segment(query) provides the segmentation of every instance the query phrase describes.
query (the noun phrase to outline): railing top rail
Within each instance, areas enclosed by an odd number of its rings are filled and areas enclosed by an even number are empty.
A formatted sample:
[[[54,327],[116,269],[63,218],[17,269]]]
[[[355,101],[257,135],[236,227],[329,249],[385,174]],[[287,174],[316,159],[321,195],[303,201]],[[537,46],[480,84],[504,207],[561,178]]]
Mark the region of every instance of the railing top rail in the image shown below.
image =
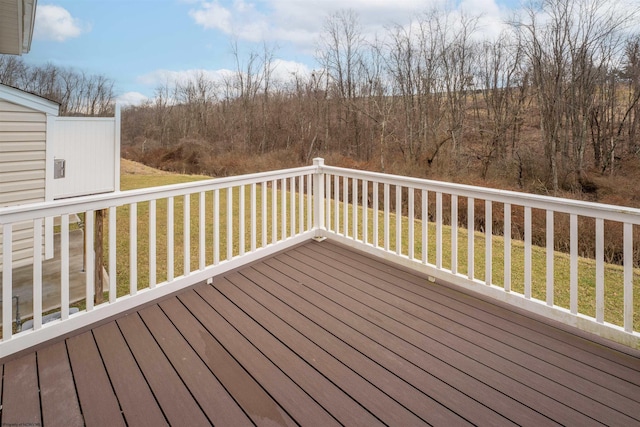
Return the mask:
[[[540,195],[453,183],[366,171],[329,166],[320,166],[321,172],[340,175],[350,178],[365,179],[393,185],[404,186],[462,196],[518,205],[523,205],[535,208],[590,217],[595,217],[640,225],[640,209],[600,203],[582,201],[557,197]]]
[[[83,211],[104,209],[113,206],[141,202],[170,197],[174,197],[201,192],[279,179],[295,177],[316,172],[317,166],[305,166],[307,167],[294,168],[228,177],[216,178],[193,182],[146,188],[103,194],[28,204],[0,208],[0,224],[10,223],[38,218],[74,213]]]
[[[405,186],[467,197],[489,200],[497,202],[528,206],[534,208],[589,217],[595,217],[640,225],[640,209],[533,194],[424,179],[329,166],[321,164],[310,166],[213,179],[194,182],[133,190],[89,196],[0,208],[0,224],[90,210],[104,209],[112,206],[140,202],[169,197],[173,197],[241,185],[286,178],[313,173],[325,173],[336,174],[350,178],[365,179],[393,185]]]

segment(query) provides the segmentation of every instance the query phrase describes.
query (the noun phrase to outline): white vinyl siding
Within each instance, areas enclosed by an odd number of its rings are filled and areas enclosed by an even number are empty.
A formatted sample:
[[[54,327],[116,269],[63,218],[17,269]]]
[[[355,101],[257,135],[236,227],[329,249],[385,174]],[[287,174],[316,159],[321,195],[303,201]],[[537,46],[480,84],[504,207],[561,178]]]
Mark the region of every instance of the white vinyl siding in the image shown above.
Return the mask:
[[[2,30],[0,40],[0,53],[17,54],[21,54],[22,52],[21,39],[20,41],[21,29],[19,23],[19,10],[17,1],[2,1],[0,4],[0,27]]]
[[[46,114],[32,109],[0,99],[0,207],[10,206],[45,201],[46,136]],[[32,258],[33,231],[30,224],[23,224],[13,227],[13,252],[14,268],[29,264]],[[0,257],[0,269],[2,261]]]

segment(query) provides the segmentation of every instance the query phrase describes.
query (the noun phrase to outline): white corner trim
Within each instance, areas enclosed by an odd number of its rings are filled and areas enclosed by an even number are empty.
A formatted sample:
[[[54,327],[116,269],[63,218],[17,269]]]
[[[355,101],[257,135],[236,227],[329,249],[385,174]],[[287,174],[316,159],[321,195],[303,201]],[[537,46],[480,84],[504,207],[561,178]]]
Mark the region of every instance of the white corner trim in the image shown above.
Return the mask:
[[[53,147],[55,131],[56,115],[47,114],[46,119],[45,154],[45,201],[48,202],[54,200],[54,151]],[[45,232],[45,238],[44,242],[45,248],[45,259],[50,259],[54,257],[54,228],[53,217],[47,217],[44,222]]]
[[[114,119],[115,125],[115,140],[114,147],[115,151],[114,156],[114,191],[119,192],[120,190],[120,174],[121,142],[121,106],[118,102],[115,105],[115,115]]]

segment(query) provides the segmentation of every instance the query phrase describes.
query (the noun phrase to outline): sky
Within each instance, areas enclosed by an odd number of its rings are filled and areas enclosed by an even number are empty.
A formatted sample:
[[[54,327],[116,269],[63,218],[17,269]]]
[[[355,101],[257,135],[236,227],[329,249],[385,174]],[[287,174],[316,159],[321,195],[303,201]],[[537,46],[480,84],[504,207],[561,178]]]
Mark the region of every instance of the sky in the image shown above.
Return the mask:
[[[413,17],[442,0],[147,0],[38,0],[35,29],[30,52],[23,56],[27,63],[37,65],[51,63],[91,74],[101,74],[115,81],[114,91],[120,102],[126,104],[139,103],[152,96],[157,86],[202,71],[214,78],[236,68],[232,45],[237,43],[240,59],[251,52],[261,52],[265,44],[274,51],[276,74],[308,73],[317,66],[314,55],[323,26],[330,14],[348,8],[356,13],[365,33],[369,35],[382,32],[391,25],[407,25]],[[480,24],[483,32],[498,32],[505,19],[518,7],[519,0],[457,0],[453,6],[482,16]]]

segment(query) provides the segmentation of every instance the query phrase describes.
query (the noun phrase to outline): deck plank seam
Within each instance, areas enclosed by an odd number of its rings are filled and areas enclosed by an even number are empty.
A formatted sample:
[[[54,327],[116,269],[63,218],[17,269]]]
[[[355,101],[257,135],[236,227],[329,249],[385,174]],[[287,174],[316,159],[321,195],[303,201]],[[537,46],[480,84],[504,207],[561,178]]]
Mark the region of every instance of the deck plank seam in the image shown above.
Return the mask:
[[[70,370],[75,391],[75,395],[78,402],[80,412],[83,422],[85,421],[85,418],[82,406],[80,402],[79,392],[72,364],[68,346],[67,339],[63,340],[66,358],[67,358],[67,362]]]
[[[83,393],[79,386],[78,376],[74,371],[74,367],[81,370],[82,360],[78,359],[79,355],[75,358],[77,364],[74,364],[72,354],[74,350],[70,348],[69,341],[73,339],[77,340],[86,339],[91,347],[79,347],[77,351],[88,350],[97,352],[97,358],[94,362],[99,364],[98,368],[100,373],[105,375],[110,389],[110,397],[112,394],[118,407],[119,415],[123,425],[125,424],[122,406],[115,392],[112,381],[107,372],[106,367],[93,333],[92,329],[81,334],[65,339],[65,344],[67,348],[67,353],[69,357],[70,367],[76,388],[76,392],[80,409],[84,422],[87,423],[87,417],[90,412],[88,408],[83,408],[83,402],[87,405],[91,404],[87,400],[88,396],[83,399]]]
[[[613,375],[624,380],[624,381],[634,385],[634,387],[638,385],[629,381],[629,377],[627,376],[616,375],[614,371],[609,373]],[[573,359],[562,352],[555,352],[560,354],[559,355],[558,357],[568,358],[571,360],[575,360],[575,356]],[[584,364],[590,367],[599,371],[603,370],[601,368],[597,366],[593,366],[593,364],[589,364],[586,363]],[[625,366],[624,364],[620,366],[620,369],[627,369],[626,364]],[[625,354],[621,356],[627,357],[631,357]],[[519,349],[519,346],[514,348]],[[607,362],[610,363],[616,363],[614,362]],[[508,332],[510,331],[505,331]]]
[[[42,426],[44,422],[43,420],[44,418],[43,412],[42,397],[40,381],[40,371],[38,365],[38,354],[36,351],[35,356],[35,362],[36,382],[37,390],[38,402],[40,417],[40,422]]]
[[[93,341],[97,351],[100,356],[100,362],[103,369],[109,381],[109,384],[118,404],[120,413],[126,424],[126,420],[123,408],[119,397],[116,392],[111,376],[108,371],[101,351],[96,339],[93,329],[90,332]]]
[[[155,388],[159,384],[155,384],[152,377],[154,373],[151,369],[156,368],[157,362],[167,363],[173,372],[169,371],[170,376],[174,378],[177,377],[177,384],[182,386],[178,392],[177,398],[184,398],[183,391],[188,394],[186,402],[192,402],[199,411],[199,415],[208,420],[208,418],[183,381],[160,347],[142,319],[140,315],[136,312],[129,315],[116,321],[127,346],[128,346],[136,361],[141,373],[159,405],[168,424],[171,425],[173,416],[168,410],[164,408],[161,396]],[[140,339],[140,334],[135,332],[135,328],[141,325],[144,337],[147,339],[150,337],[154,345],[141,349],[139,343],[133,343],[134,333],[136,340]],[[146,356],[157,357],[156,365],[145,367],[140,363],[140,359],[149,361],[149,358],[143,359],[144,355],[138,354],[141,351],[150,351]],[[124,325],[121,323],[123,319],[134,324]],[[133,331],[126,332],[129,329],[133,329]]]
[[[149,334],[153,339],[156,345],[167,362],[171,367],[186,389],[194,402],[198,407],[209,422],[213,425],[213,420],[211,420],[205,409],[196,397],[191,389],[179,371],[176,367],[174,363],[166,352],[164,348],[161,344],[158,339],[153,333],[145,321],[143,316],[138,312],[137,315],[140,319],[142,323],[145,327]]]
[[[273,332],[266,328],[258,322],[248,313],[231,300],[214,285],[211,286],[231,304],[232,304],[246,316],[262,328],[265,332],[293,354],[310,369],[316,372],[335,387],[342,392],[375,418],[382,423],[384,423],[377,415],[368,410],[368,408],[364,407],[361,402],[351,396],[323,373],[310,364],[293,349],[288,345],[280,340]],[[276,365],[279,365],[276,362],[263,353],[263,355]],[[300,384],[290,377],[298,386],[302,388]],[[245,336],[246,339],[253,343],[250,337]],[[223,280],[228,280],[224,276]],[[330,412],[328,408],[324,408],[329,412]],[[318,402],[321,406],[325,406]]]

